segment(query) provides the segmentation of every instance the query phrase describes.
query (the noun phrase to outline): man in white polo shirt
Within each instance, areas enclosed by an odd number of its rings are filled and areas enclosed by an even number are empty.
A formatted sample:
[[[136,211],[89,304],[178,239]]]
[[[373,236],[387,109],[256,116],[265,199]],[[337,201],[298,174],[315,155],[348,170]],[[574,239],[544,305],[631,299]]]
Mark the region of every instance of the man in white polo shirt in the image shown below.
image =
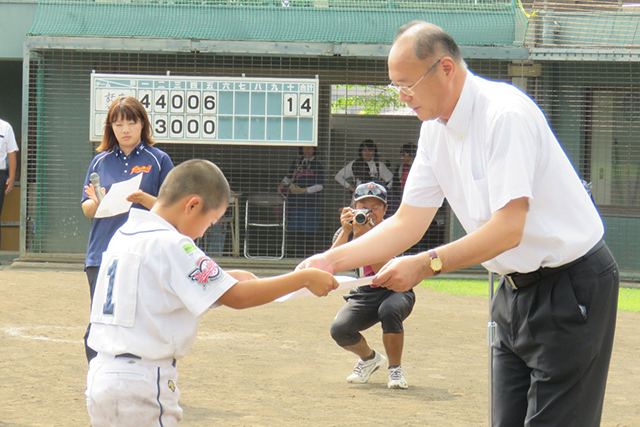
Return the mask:
[[[17,154],[18,148],[13,129],[9,123],[0,118],[0,212],[1,214],[4,201],[4,196],[13,190],[17,166]],[[0,234],[0,244],[1,242],[1,232]]]
[[[401,99],[423,120],[417,155],[405,186],[402,203],[396,214],[359,239],[304,261],[299,268],[318,267],[334,273],[381,261],[400,253],[419,241],[445,197],[468,234],[453,242],[420,254],[392,259],[374,276],[373,283],[402,293],[429,277],[482,263],[489,271],[503,275],[492,303],[492,318],[497,324],[497,336],[493,344],[494,426],[599,426],[615,327],[619,278],[617,264],[603,240],[604,228],[599,214],[539,108],[529,97],[511,85],[484,80],[468,71],[454,39],[437,26],[419,21],[401,27],[388,56],[389,76]]]

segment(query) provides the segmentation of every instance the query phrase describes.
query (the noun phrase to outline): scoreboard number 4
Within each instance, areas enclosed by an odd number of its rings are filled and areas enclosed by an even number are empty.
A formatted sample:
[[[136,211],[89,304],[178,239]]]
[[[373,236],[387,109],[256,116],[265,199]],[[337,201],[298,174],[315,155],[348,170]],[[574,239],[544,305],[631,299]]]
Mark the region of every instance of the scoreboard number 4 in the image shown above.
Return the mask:
[[[217,92],[211,91],[201,93],[193,91],[185,91],[147,90],[140,90],[138,95],[140,101],[148,113],[179,113],[200,114],[217,114]]]

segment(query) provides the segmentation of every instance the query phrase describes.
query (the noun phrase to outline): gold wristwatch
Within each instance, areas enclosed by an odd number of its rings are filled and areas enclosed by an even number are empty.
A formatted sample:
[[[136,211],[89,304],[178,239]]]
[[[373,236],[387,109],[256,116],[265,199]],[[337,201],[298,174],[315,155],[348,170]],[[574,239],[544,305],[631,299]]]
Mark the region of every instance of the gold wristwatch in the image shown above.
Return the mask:
[[[441,260],[438,256],[434,250],[429,250],[428,253],[430,257],[430,262],[429,266],[430,268],[433,272],[433,276],[437,276],[438,275],[442,272],[443,264]]]

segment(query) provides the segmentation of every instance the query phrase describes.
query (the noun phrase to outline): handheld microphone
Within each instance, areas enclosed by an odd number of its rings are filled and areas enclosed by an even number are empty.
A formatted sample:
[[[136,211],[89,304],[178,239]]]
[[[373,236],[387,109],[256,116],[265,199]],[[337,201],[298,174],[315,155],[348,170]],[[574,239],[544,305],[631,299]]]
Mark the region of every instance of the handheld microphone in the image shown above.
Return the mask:
[[[91,184],[93,184],[98,201],[98,203],[101,203],[104,197],[101,190],[100,179],[99,175],[95,172],[90,174],[90,180]]]

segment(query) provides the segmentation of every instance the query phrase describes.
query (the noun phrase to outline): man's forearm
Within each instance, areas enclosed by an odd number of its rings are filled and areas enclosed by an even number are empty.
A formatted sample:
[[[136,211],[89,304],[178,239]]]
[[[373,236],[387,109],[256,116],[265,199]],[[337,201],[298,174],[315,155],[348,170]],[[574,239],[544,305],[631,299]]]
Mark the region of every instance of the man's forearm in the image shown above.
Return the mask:
[[[443,264],[442,272],[449,272],[473,266],[492,259],[504,252],[518,246],[522,238],[527,215],[528,199],[523,198],[510,201],[506,206],[494,213],[490,221],[473,232],[436,250],[437,254],[441,259]],[[424,254],[425,263],[429,260],[428,254]]]
[[[335,271],[346,271],[359,267],[387,261],[415,244],[421,238],[436,212],[436,208],[421,209],[417,208],[404,208],[404,213],[401,206],[397,214],[386,220],[365,234],[345,244],[330,250],[326,254]]]
[[[12,179],[12,180],[16,180],[15,179],[17,168],[17,156],[16,152],[10,152],[12,153],[8,153],[8,177]]]

